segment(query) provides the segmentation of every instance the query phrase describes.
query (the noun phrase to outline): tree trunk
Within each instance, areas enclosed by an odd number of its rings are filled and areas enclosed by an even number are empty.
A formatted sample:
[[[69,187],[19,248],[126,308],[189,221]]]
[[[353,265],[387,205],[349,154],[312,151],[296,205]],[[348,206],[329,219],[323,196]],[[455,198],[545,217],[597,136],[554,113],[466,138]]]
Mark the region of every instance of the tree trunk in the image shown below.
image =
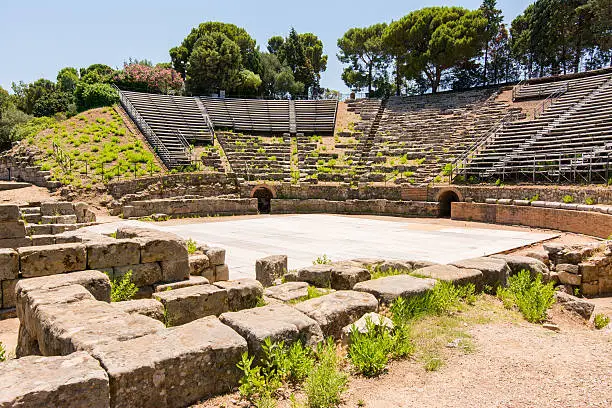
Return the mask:
[[[373,63],[371,62],[369,63],[368,80],[368,97],[371,97],[372,89],[372,79]]]
[[[483,85],[487,85],[488,82],[487,77],[487,67],[488,57],[489,41],[487,41],[485,46],[484,63],[484,64]]]
[[[395,77],[396,85],[396,96],[400,96],[401,92],[401,88],[400,90],[401,84],[400,71],[399,67],[400,65],[399,61],[399,57],[396,57],[396,79]]]

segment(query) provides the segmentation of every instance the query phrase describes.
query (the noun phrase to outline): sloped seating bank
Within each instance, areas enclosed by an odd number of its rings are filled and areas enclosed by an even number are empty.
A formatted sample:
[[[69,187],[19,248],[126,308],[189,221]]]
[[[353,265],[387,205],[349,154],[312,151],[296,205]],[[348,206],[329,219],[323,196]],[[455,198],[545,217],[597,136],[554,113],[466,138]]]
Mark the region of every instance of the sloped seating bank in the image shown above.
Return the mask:
[[[451,208],[451,219],[514,225],[522,225],[578,233],[607,239],[612,233],[612,212],[610,206],[593,206],[552,202],[503,199],[488,199],[486,203],[453,202]]]

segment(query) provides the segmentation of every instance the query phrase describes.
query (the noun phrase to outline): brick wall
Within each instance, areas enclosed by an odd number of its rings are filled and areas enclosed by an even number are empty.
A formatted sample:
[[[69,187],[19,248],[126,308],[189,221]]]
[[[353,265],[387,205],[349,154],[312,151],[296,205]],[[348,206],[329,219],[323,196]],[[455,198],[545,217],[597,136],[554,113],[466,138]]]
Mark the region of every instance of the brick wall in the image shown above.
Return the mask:
[[[583,234],[602,238],[606,238],[612,234],[612,215],[590,212],[544,208],[537,207],[457,202],[452,204],[451,218],[457,220],[463,220],[512,225],[520,225],[558,230]]]

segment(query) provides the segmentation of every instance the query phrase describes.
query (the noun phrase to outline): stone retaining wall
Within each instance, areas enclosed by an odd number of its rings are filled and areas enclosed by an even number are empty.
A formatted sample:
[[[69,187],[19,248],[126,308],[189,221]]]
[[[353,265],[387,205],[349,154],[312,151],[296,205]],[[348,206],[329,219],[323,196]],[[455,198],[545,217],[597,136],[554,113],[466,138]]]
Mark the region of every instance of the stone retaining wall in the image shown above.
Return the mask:
[[[157,199],[146,201],[135,201],[126,206],[123,206],[123,216],[127,218],[149,216],[155,214],[164,214],[174,216],[179,216],[198,215],[202,216],[225,215],[238,215],[257,214],[257,199],[245,198],[246,199],[216,198],[188,199]]]
[[[271,213],[275,214],[296,213],[324,213],[388,215],[408,217],[437,217],[439,214],[439,204],[432,202],[408,201],[391,201],[383,199],[334,201],[322,199],[273,199],[271,202]]]
[[[52,181],[50,172],[41,170],[41,167],[35,164],[37,152],[36,148],[31,147],[20,143],[17,147],[0,155],[0,179],[8,180],[10,175],[11,180],[27,182],[41,187],[45,187],[54,190],[62,186],[59,181]]]

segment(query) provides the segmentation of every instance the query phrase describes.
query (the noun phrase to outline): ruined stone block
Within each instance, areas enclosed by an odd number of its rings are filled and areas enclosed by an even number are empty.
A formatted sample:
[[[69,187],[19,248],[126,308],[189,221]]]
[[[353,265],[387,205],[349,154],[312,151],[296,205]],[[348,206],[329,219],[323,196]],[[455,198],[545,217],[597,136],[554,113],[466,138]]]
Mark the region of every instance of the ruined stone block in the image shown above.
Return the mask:
[[[373,295],[383,304],[389,304],[399,297],[407,298],[420,295],[432,289],[436,282],[434,279],[420,278],[408,275],[395,275],[367,281],[361,282],[354,286],[355,291],[365,292]]]
[[[90,270],[86,271],[74,272],[67,274],[53,275],[28,279],[21,279],[18,283],[16,289],[17,297],[32,290],[51,289],[63,286],[76,285],[81,285],[97,300],[105,302],[110,302],[110,291],[111,293],[110,279],[104,272]]]
[[[35,235],[31,237],[33,246],[38,246],[53,245],[56,243],[55,236],[53,235]]]
[[[32,241],[31,237],[27,236],[29,237],[14,238],[4,239],[0,239],[0,248],[15,248],[13,249],[24,247],[32,246]]]
[[[19,206],[12,204],[0,204],[0,223],[8,222],[12,222],[20,220],[21,215],[20,214]]]
[[[75,243],[73,244],[58,244],[47,246],[40,246],[24,248],[20,248],[19,251],[22,275],[27,278],[57,274],[74,271],[81,271],[86,269],[86,248],[84,244]]]
[[[236,364],[240,361],[242,353],[247,351],[246,341],[231,328],[223,324],[215,317],[206,317],[178,327],[115,344],[110,344],[98,347],[91,353],[104,365],[110,380],[110,395],[111,405],[115,408],[164,408],[189,406],[208,397],[221,393],[228,392],[237,386],[241,373]]]
[[[168,290],[180,289],[181,288],[199,285],[206,285],[210,284],[209,280],[203,277],[199,276],[189,276],[189,279],[182,281],[173,282],[154,285],[154,292],[164,292]]]
[[[307,282],[315,286],[320,287],[327,288],[331,286],[332,265],[322,264],[320,265],[314,265],[303,268],[297,271],[297,280]]]
[[[279,300],[283,302],[297,301],[299,299],[307,297],[309,284],[306,282],[288,282],[283,284],[269,287],[264,290],[264,296]]]
[[[507,286],[507,280],[511,272],[510,268],[505,260],[499,258],[485,257],[480,257],[478,258],[472,258],[452,263],[452,265],[459,267],[459,268],[480,270],[483,275],[483,284],[488,285],[495,289],[498,286]]]
[[[198,285],[167,291],[154,293],[153,298],[161,302],[165,307],[168,323],[173,326],[181,325],[207,316],[216,315],[220,315],[228,310],[227,292],[224,290],[212,285]]]
[[[536,275],[543,276],[550,272],[548,268],[542,261],[538,259],[525,256],[513,255],[494,255],[491,257],[502,259],[506,261],[511,271],[511,275],[515,275],[524,270],[529,271],[534,279]]]
[[[265,287],[271,286],[276,279],[280,278],[288,271],[287,266],[288,264],[286,255],[275,255],[256,260],[256,279]]]
[[[19,272],[19,256],[16,250],[10,249],[0,249],[0,280],[13,279],[17,279]]]
[[[474,284],[476,287],[481,288],[482,284],[482,272],[475,269],[470,269],[460,268],[450,265],[445,265],[442,264],[438,265],[434,265],[415,270],[413,273],[417,276],[422,277],[451,282],[458,285],[464,285],[470,283]]]
[[[42,223],[45,224],[58,224],[62,225],[67,224],[75,224],[77,223],[77,219],[76,215],[57,215],[47,216],[43,215],[41,218]]]
[[[23,221],[7,221],[5,222],[0,222],[0,239],[8,239],[21,238],[26,236],[26,230],[25,225]]]
[[[0,364],[0,407],[21,407],[106,408],[110,407],[109,392],[109,380],[107,374],[98,361],[85,352],[78,352],[67,356],[57,357],[47,357],[35,356],[25,357],[15,360],[10,360]]]
[[[371,273],[366,269],[358,266],[347,264],[339,264],[337,265],[333,265],[331,273],[331,288],[338,290],[352,290],[355,284],[371,279]]]
[[[229,280],[229,268],[228,266],[224,264],[225,265],[216,265],[214,268],[214,282],[225,281]]]
[[[13,279],[9,280],[5,280],[1,281],[1,288],[2,294],[0,298],[0,302],[3,308],[11,308],[16,306],[16,297],[15,288],[18,281],[17,279]]]
[[[164,314],[164,305],[155,299],[139,299],[137,300],[131,300],[111,303],[112,307],[125,313],[143,315],[159,321],[165,323]]]
[[[356,321],[368,312],[376,312],[378,308],[378,301],[372,294],[353,291],[338,291],[319,297],[295,304],[295,308],[310,317],[318,323],[324,336],[331,336],[337,339],[341,339],[342,328]]]
[[[210,260],[206,255],[202,254],[194,255],[189,256],[189,267],[190,275],[194,275],[201,276],[204,272],[204,271],[210,267]]]
[[[208,247],[205,252],[205,253],[208,257],[210,261],[210,264],[216,266],[225,264],[225,259],[226,253],[225,249],[217,247]]]
[[[43,216],[70,215],[74,215],[75,213],[73,204],[70,202],[43,202],[40,206],[40,211]]]
[[[118,240],[99,242],[95,242],[87,243],[87,263],[89,269],[109,268],[117,266],[140,264],[140,244],[136,241],[128,239],[118,239]]]
[[[125,275],[128,271],[132,271],[132,275],[131,280],[136,286],[141,287],[153,285],[164,280],[163,277],[162,270],[159,264],[154,262],[155,263],[148,263],[129,265],[113,267],[113,276],[115,279],[120,278]]]
[[[282,304],[276,304],[234,312],[223,313],[220,317],[221,321],[232,328],[247,340],[249,352],[259,358],[261,354],[261,347],[265,339],[269,338],[274,342],[284,341],[285,345],[289,345],[298,340],[309,346],[313,346],[323,340],[323,334],[317,322],[303,313],[290,306]]]
[[[228,307],[230,311],[236,311],[255,307],[263,295],[263,286],[259,281],[252,279],[245,278],[236,280],[216,282],[214,285],[227,291]]]
[[[162,280],[165,282],[169,282],[180,281],[188,279],[189,275],[189,262],[187,257],[186,257],[175,260],[163,261],[159,263],[161,268],[162,274]]]

